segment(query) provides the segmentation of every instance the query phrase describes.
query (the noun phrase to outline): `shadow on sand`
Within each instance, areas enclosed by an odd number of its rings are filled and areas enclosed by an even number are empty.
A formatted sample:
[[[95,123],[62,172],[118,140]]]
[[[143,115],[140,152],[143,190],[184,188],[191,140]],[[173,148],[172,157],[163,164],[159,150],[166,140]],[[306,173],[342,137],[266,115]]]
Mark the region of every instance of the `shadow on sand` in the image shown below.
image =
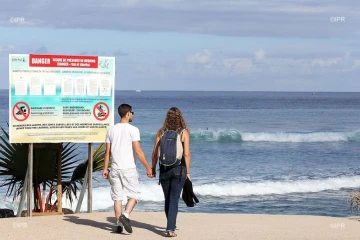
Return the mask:
[[[93,227],[98,228],[109,231],[112,233],[119,234],[115,232],[116,228],[115,224],[115,217],[107,217],[107,223],[102,222],[98,222],[90,219],[81,218],[77,216],[65,215],[64,220],[75,224],[79,224]],[[135,220],[131,220],[131,223],[132,227],[146,229],[159,235],[165,237],[165,229],[161,227],[153,225],[147,223],[143,223]],[[122,234],[128,235],[125,230]]]

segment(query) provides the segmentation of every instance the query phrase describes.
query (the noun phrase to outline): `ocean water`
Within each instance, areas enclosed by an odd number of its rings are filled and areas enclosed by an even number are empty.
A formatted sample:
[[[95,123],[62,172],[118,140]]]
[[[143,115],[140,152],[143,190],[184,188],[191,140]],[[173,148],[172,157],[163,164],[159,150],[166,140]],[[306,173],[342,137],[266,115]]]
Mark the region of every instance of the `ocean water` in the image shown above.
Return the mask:
[[[192,158],[191,173],[195,193],[201,202],[192,208],[188,208],[180,199],[180,211],[191,212],[293,214],[336,216],[346,216],[359,214],[350,209],[350,193],[360,187],[360,93],[242,92],[226,92],[132,91],[116,91],[115,107],[122,103],[128,103],[133,106],[134,116],[133,124],[139,128],[141,133],[141,145],[148,161],[151,161],[151,154],[154,142],[155,134],[160,127],[169,108],[176,105],[182,111],[191,133],[191,154]],[[162,211],[164,202],[161,188],[158,184],[158,179],[147,179],[143,166],[138,162],[141,183],[142,199],[134,211]],[[109,185],[98,172],[94,174],[98,181],[94,181],[93,198],[93,211],[113,211]],[[0,124],[6,128],[8,120],[8,91],[0,91]],[[0,188],[0,207],[17,208],[17,203],[4,198],[6,188]],[[87,144],[79,144],[80,159],[86,159]],[[75,210],[76,201],[71,207],[65,199],[63,204]],[[86,212],[86,198],[81,209]],[[115,121],[119,122],[119,116],[115,115]]]

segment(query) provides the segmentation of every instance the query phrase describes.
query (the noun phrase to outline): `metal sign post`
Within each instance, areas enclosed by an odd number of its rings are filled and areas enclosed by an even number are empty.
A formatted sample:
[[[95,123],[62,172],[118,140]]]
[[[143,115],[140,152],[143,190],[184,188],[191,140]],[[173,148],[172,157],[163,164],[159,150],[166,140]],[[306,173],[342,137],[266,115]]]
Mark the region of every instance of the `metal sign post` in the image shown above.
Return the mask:
[[[18,210],[16,216],[19,217],[21,216],[21,212],[22,212],[25,200],[26,195],[27,197],[26,191],[27,193],[28,180],[29,168],[27,168],[26,175],[25,175],[23,187],[21,196],[19,205]]]
[[[28,177],[27,182],[28,180],[27,189],[27,215],[28,217],[32,217],[32,208],[31,206],[32,198],[33,176],[33,143],[29,143],[28,148]]]
[[[88,184],[88,201],[87,205],[88,209],[88,213],[91,213],[92,211],[92,182],[93,164],[93,154],[92,156],[93,143],[89,143],[88,148],[88,180],[87,178]]]

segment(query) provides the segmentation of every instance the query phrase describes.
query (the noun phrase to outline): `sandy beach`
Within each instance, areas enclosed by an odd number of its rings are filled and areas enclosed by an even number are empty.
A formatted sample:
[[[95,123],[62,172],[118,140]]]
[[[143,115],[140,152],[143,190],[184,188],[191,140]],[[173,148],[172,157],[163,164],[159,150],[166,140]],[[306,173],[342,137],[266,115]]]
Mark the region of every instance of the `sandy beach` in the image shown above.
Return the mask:
[[[247,214],[216,214],[194,213],[179,213],[177,227],[177,239],[266,239],[270,240],[289,239],[322,239],[326,240],[335,239],[359,239],[360,235],[360,222],[355,218],[342,218],[315,216],[273,215]],[[66,240],[75,239],[160,239],[164,236],[165,217],[163,213],[159,212],[134,212],[131,216],[133,228],[133,234],[122,233],[121,235],[114,232],[114,220],[113,213],[109,212],[97,212],[95,213],[87,213],[57,216],[40,216],[29,218],[16,218],[0,219],[0,223],[1,239],[25,240],[60,239]]]

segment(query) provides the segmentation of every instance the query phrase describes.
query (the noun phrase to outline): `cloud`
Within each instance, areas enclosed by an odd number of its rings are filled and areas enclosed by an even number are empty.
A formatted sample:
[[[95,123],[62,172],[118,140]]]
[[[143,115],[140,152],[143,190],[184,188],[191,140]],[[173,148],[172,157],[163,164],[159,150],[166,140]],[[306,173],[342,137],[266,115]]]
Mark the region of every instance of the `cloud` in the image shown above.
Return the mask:
[[[23,45],[7,44],[9,45],[0,46],[0,56],[7,56],[10,54],[47,54],[49,53],[47,48],[45,46],[41,46],[33,44],[21,44]]]
[[[187,62],[191,63],[200,64],[206,64],[210,63],[212,55],[211,51],[207,50],[209,49],[204,49],[203,52],[198,52],[193,55],[192,55],[187,58]]]
[[[129,54],[121,50],[118,50],[114,53],[112,54],[115,56],[128,56]]]
[[[242,73],[246,72],[252,69],[254,65],[253,62],[253,60],[248,58],[223,58],[222,61],[223,65],[225,68],[226,69],[230,69],[231,71],[231,73],[236,73],[234,74]]]
[[[269,57],[265,58],[265,52],[263,49],[259,49],[254,52],[252,57],[240,57],[227,56],[227,54],[214,54],[210,49],[204,49],[203,52],[198,52],[190,56],[186,59],[186,63],[196,65],[193,69],[198,71],[200,75],[215,75],[219,74],[224,76],[244,76],[244,74],[254,76],[258,74],[262,76],[267,76],[271,75],[276,76],[304,76],[320,74],[326,74],[341,73],[346,74],[360,68],[360,58],[352,57],[349,52],[344,53],[343,56],[323,58],[297,58],[297,59],[290,57]],[[210,64],[212,69],[205,72],[198,66],[202,66],[208,69]],[[193,71],[192,74],[196,74]]]
[[[343,59],[339,57],[339,58],[323,59],[314,59],[311,61],[311,65],[316,66],[324,67],[328,67],[339,63],[339,62]]]
[[[48,52],[47,48],[44,46],[43,46],[39,48],[34,51],[33,53],[38,54],[47,54]]]
[[[88,52],[86,51],[82,51],[84,52],[81,52],[77,55],[88,55]]]
[[[262,60],[265,58],[265,54],[264,50],[260,49],[258,49],[255,53],[255,60],[261,61]]]
[[[0,55],[6,55],[8,54],[15,49],[15,46],[10,44],[5,46],[0,46]]]
[[[351,66],[352,71],[354,69],[360,69],[360,59],[356,59],[358,60],[355,60],[352,67]]]
[[[292,1],[284,0],[275,1],[257,0],[236,1],[200,0],[195,1],[191,0],[131,0],[115,1],[109,0],[97,1],[93,0],[65,1],[67,2],[37,0],[29,1],[25,0],[3,1],[0,13],[0,26],[27,26],[10,22],[11,17],[24,17],[25,21],[39,27],[62,28],[82,28],[145,32],[177,32],[250,37],[285,37],[308,38],[331,38],[335,37],[342,38],[355,37],[360,23],[360,17],[357,7],[357,0],[327,1],[322,2],[297,0]],[[341,23],[331,22],[330,18],[336,16],[345,17],[346,22]]]
[[[39,46],[29,45],[21,45],[10,44],[6,45],[0,46],[0,56],[6,56],[6,57],[10,54],[28,54],[32,53],[39,48]]]

